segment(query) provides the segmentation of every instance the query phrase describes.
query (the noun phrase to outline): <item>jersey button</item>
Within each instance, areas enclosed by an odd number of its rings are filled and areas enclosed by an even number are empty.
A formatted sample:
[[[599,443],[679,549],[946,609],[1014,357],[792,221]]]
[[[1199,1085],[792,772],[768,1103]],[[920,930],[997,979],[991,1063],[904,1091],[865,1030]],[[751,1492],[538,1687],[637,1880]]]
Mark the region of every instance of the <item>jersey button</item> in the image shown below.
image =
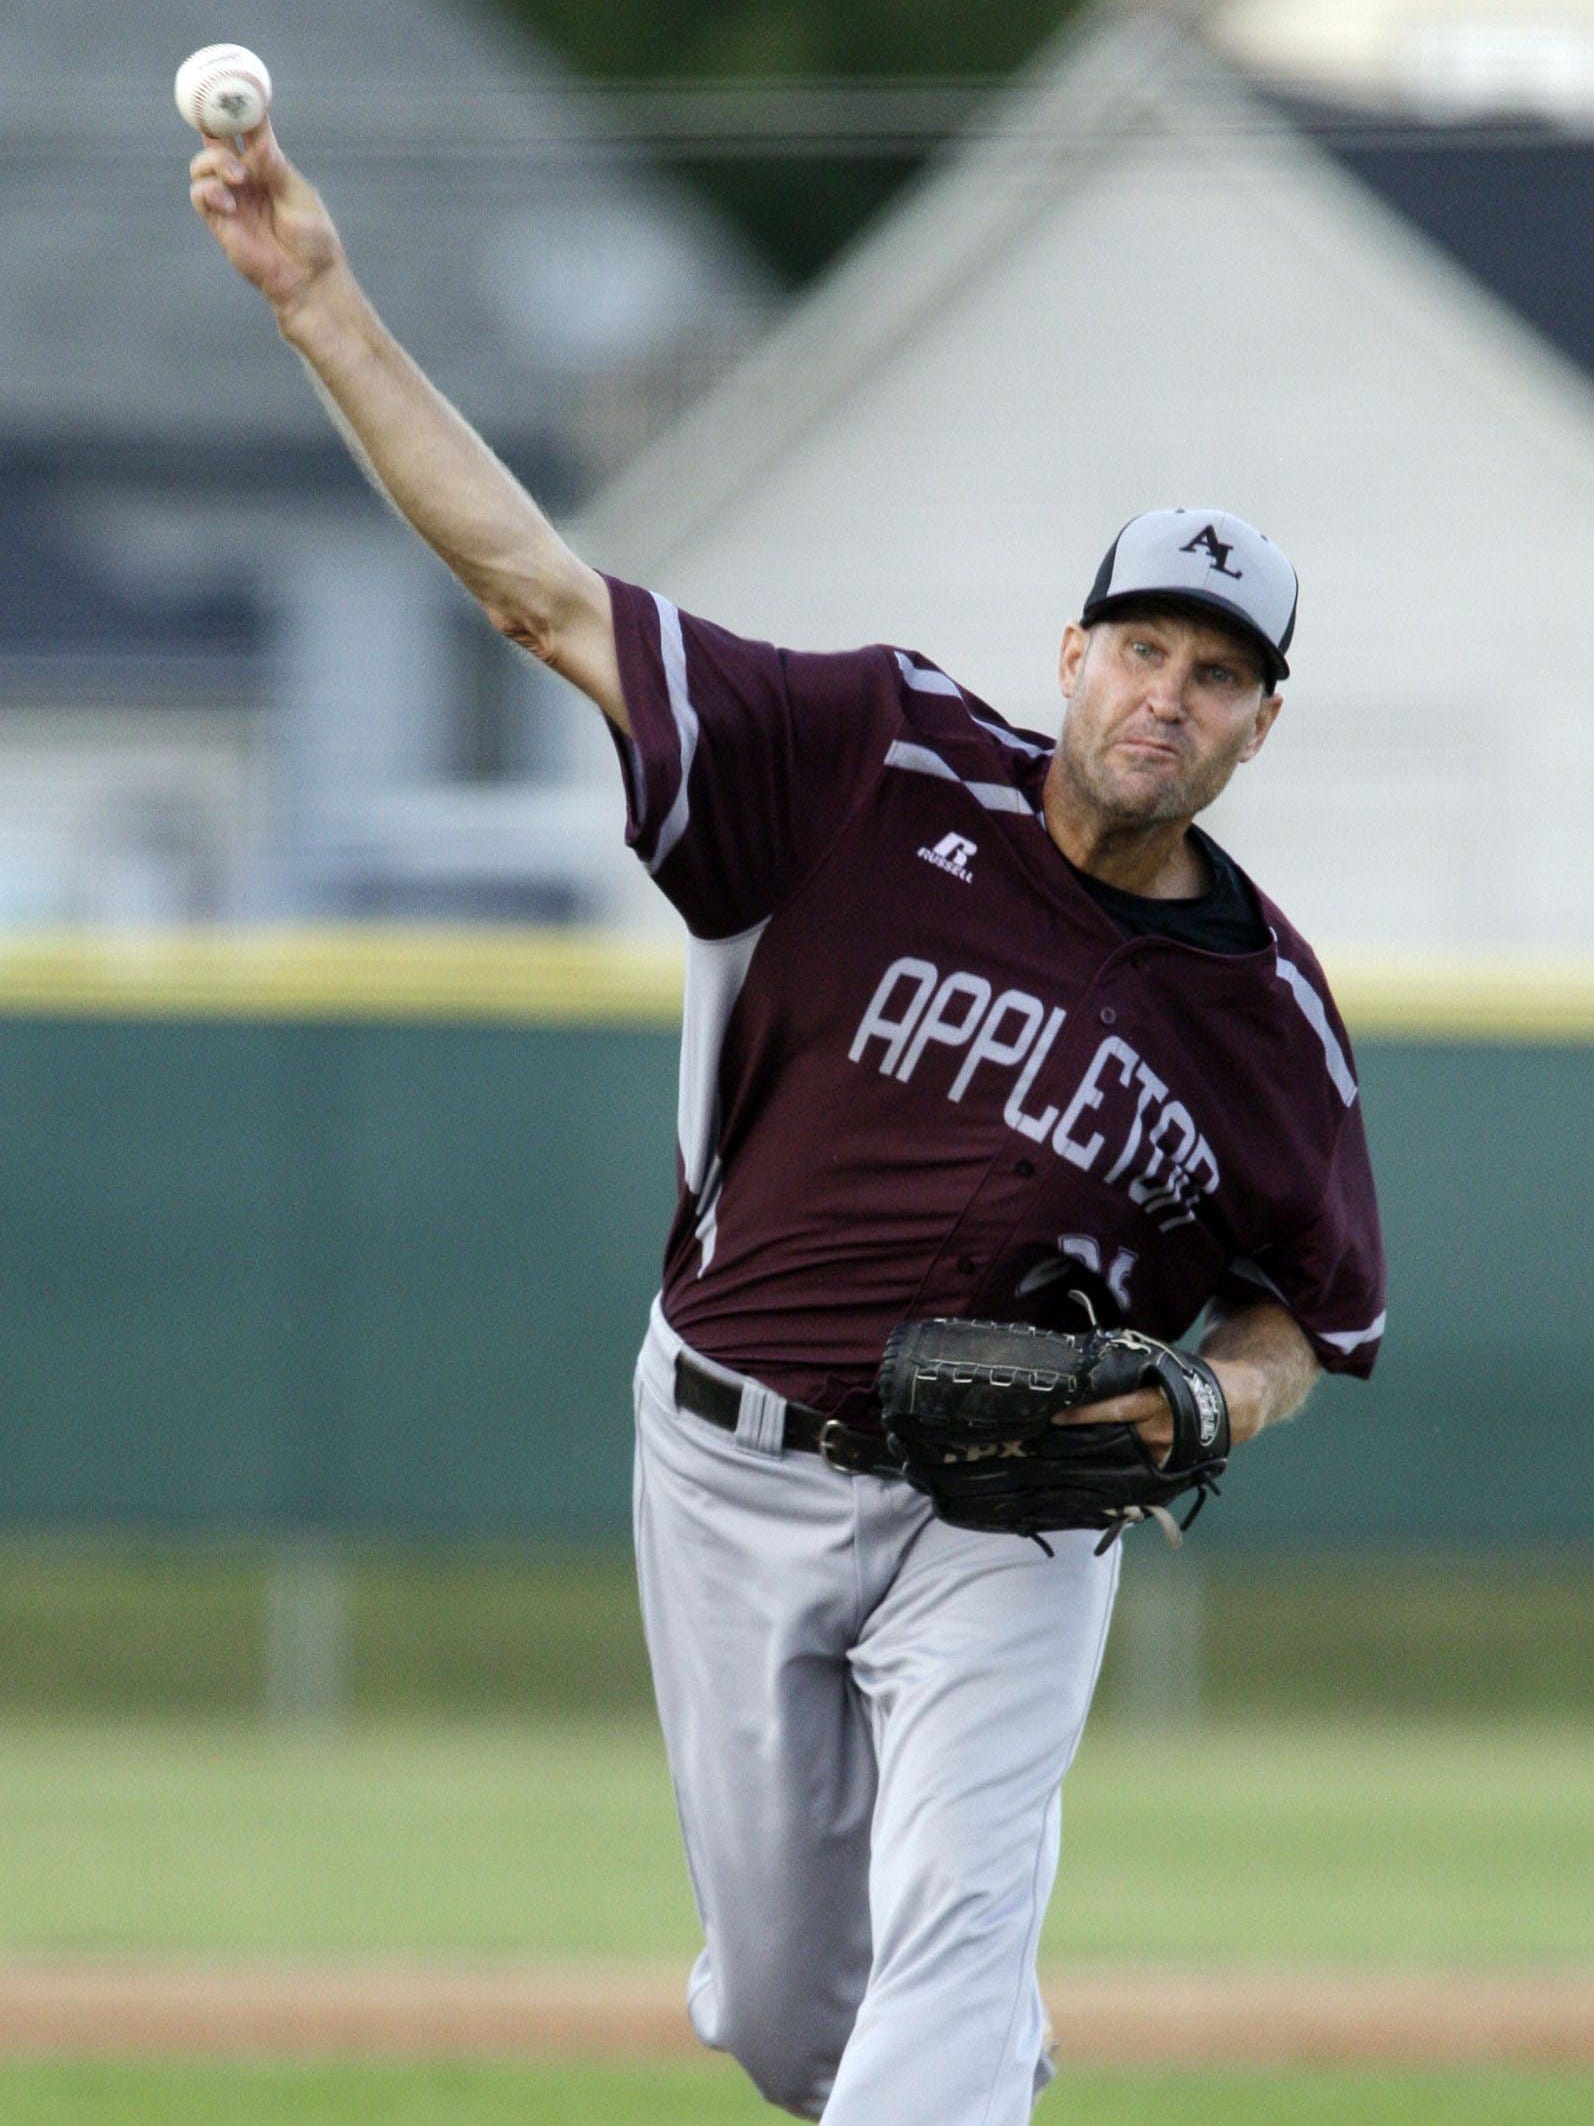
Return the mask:
[[[1026,1158],[1021,1158],[1015,1164],[1014,1170],[1015,1174],[1024,1179],[1032,1178],[1036,1171],[1034,1163]]]
[[[1116,1011],[1109,1006],[1103,1008],[1099,1015],[1101,1024],[1109,1027],[1115,1024],[1117,1019]]]
[[[977,1265],[974,1258],[967,1256],[959,1257],[956,1267],[961,1275],[971,1275],[975,1273]]]

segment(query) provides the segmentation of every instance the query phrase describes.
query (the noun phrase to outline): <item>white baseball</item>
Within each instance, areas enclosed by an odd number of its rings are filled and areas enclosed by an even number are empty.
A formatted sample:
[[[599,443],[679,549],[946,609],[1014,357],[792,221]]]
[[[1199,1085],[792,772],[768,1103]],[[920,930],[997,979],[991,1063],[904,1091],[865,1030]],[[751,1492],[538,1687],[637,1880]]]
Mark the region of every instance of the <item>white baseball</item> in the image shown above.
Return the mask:
[[[179,66],[173,89],[178,110],[187,123],[211,137],[229,138],[250,132],[261,123],[272,101],[269,71],[257,55],[237,44],[217,44],[195,51]]]

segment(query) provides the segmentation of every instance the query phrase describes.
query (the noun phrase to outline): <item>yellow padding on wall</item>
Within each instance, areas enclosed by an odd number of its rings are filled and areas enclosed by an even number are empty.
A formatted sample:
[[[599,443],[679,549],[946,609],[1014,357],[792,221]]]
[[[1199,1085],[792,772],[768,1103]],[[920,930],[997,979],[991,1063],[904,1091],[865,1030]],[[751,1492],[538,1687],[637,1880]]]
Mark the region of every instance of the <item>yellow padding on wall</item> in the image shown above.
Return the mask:
[[[683,958],[679,949],[567,929],[353,925],[333,927],[246,926],[168,931],[73,931],[0,933],[0,1012],[10,1016],[88,1016],[366,1021],[428,1021],[667,1026],[679,1021]]]
[[[558,928],[366,924],[334,926],[245,926],[173,930],[64,930],[0,932],[0,1014],[15,1017],[214,1018],[239,1020],[441,1022],[668,1027],[679,1021],[684,953],[671,941],[641,942],[604,932]],[[1582,958],[1444,957],[1393,954],[1328,956],[1328,972],[1353,1037],[1584,1042],[1594,1040],[1594,960]]]
[[[1520,957],[1507,955],[1426,956],[1394,954],[1325,956],[1325,964],[1337,1000],[1354,1038],[1510,1040],[1583,1043],[1594,1039],[1594,961],[1587,958]]]

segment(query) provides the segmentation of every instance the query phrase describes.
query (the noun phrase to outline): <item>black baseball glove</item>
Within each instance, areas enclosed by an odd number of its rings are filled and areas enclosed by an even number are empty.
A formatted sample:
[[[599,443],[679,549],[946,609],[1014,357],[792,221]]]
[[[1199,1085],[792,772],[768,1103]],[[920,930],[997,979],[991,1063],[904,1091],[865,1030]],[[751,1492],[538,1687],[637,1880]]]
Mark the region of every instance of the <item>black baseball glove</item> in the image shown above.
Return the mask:
[[[1211,1368],[1200,1359],[1131,1329],[1098,1327],[1081,1334],[970,1320],[936,1319],[902,1323],[888,1340],[877,1384],[885,1431],[908,1481],[929,1497],[939,1517],[962,1528],[1009,1532],[1041,1540],[1043,1531],[1080,1528],[1104,1529],[1099,1554],[1131,1523],[1154,1517],[1175,1545],[1226,1467],[1231,1433],[1224,1393]],[[1145,1388],[1160,1388],[1172,1410],[1175,1439],[1165,1464],[1155,1463],[1134,1426],[1112,1422],[1058,1425],[1054,1414]],[[1192,1490],[1196,1496],[1181,1525],[1167,1509]]]

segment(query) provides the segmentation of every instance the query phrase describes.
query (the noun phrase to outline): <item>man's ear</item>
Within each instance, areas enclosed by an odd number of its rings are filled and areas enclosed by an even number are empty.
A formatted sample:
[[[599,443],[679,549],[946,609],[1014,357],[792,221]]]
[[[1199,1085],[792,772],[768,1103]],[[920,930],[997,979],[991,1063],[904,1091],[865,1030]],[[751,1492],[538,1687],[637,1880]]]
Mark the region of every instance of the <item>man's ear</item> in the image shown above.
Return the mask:
[[[1256,723],[1250,738],[1239,756],[1242,763],[1250,761],[1261,749],[1283,705],[1283,697],[1279,692],[1263,698],[1259,705]]]
[[[1065,630],[1060,647],[1058,671],[1060,690],[1065,701],[1071,698],[1090,640],[1090,631],[1078,622],[1070,622]]]

